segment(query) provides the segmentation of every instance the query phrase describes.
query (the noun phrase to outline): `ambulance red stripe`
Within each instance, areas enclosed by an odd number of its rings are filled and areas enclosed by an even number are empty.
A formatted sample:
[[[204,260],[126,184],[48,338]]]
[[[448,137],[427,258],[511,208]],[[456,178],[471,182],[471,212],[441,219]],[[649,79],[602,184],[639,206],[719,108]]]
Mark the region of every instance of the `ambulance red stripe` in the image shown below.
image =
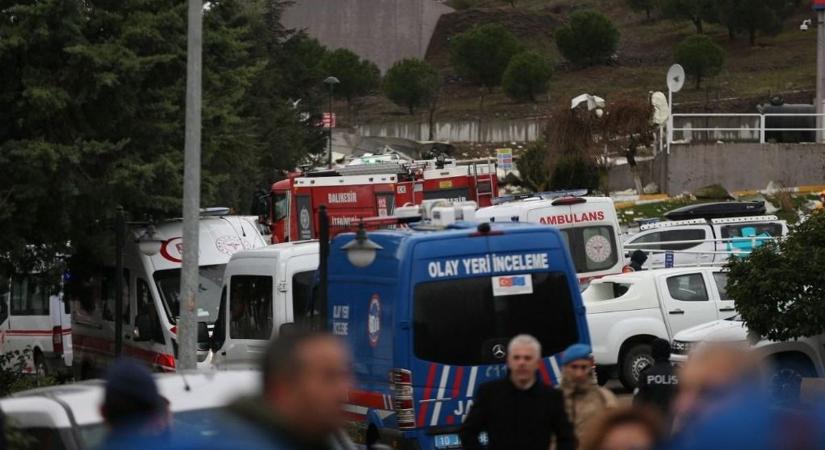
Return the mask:
[[[423,395],[421,400],[430,400],[432,393],[433,387],[436,371],[436,364],[430,362],[430,367],[429,367]],[[418,425],[421,427],[425,426],[425,422],[427,415],[427,411],[430,403],[422,403],[417,420]]]

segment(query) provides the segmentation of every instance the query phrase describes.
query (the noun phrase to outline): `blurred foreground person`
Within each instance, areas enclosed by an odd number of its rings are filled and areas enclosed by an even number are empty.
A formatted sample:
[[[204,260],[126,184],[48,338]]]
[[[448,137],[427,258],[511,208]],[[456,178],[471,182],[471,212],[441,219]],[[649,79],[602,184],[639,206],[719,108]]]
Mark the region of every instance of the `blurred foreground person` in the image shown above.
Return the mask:
[[[566,411],[568,416],[574,427],[579,442],[583,442],[588,434],[594,418],[607,409],[613,408],[618,404],[615,395],[610,391],[597,385],[593,377],[594,365],[590,346],[583,344],[573,344],[563,352],[561,359],[562,369],[562,376],[561,389],[564,395]]]
[[[541,344],[530,335],[518,335],[509,342],[507,356],[508,376],[499,380],[491,381],[480,386],[470,410],[462,426],[460,436],[463,448],[471,450],[483,448],[478,435],[485,431],[487,436],[486,448],[490,450],[508,449],[517,450],[548,450],[553,436],[559,450],[575,450],[575,441],[572,428],[565,413],[562,395],[539,380],[537,374],[541,360]]]
[[[697,450],[711,448],[722,448],[730,450],[809,450],[825,448],[825,420],[808,410],[780,407],[761,382],[758,361],[749,350],[738,344],[705,344],[694,351],[680,372],[680,383],[679,392],[674,405],[678,430],[669,448],[673,450]]]
[[[663,339],[657,338],[651,344],[652,356],[654,360],[654,364],[644,369],[640,372],[638,384],[634,398],[634,404],[654,408],[666,416],[670,415],[671,404],[677,392],[679,380],[674,368],[670,362],[670,343]]]
[[[332,436],[341,430],[346,423],[343,407],[347,403],[349,390],[352,385],[351,356],[345,344],[338,338],[330,334],[291,328],[288,333],[284,333],[270,344],[265,354],[262,370],[263,380],[263,395],[239,400],[228,407],[228,413],[260,438],[253,448],[320,450],[331,448]]]
[[[170,421],[167,401],[161,396],[150,372],[142,363],[128,359],[122,359],[114,362],[107,371],[105,377],[104,400],[100,408],[101,415],[110,431],[101,447],[106,450],[137,449],[149,445],[162,445],[168,442],[168,434]]]
[[[595,420],[592,428],[586,439],[581,445],[580,450],[651,450],[658,447],[664,436],[662,423],[656,413],[646,408],[632,407],[628,408],[618,408],[599,415]]]

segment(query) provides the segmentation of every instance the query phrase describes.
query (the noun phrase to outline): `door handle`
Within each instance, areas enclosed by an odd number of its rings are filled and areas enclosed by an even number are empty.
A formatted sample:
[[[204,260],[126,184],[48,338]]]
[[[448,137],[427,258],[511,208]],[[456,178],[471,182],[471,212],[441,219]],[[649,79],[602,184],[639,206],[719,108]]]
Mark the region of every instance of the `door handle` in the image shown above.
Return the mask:
[[[685,311],[681,309],[674,309],[676,310],[671,310],[670,309],[669,314],[674,315],[681,315],[685,314]]]
[[[727,307],[723,308],[720,308],[719,311],[722,312],[731,312],[735,311],[735,308],[733,307]]]

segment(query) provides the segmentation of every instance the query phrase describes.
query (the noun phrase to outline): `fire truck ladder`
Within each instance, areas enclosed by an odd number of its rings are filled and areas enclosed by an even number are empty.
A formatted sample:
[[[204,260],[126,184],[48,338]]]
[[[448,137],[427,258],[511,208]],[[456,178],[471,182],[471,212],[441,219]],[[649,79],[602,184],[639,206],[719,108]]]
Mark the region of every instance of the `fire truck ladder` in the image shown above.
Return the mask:
[[[475,197],[478,204],[481,204],[481,197],[490,197],[490,204],[492,204],[497,194],[493,192],[493,181],[492,177],[496,174],[496,165],[488,158],[485,160],[474,160],[471,162],[472,166],[472,175],[474,178]],[[486,172],[489,189],[486,193],[479,190],[479,184],[480,176],[478,168],[478,163],[483,163],[486,167]]]
[[[400,163],[391,162],[387,162],[383,163],[362,164],[346,166],[337,168],[338,173],[343,176],[356,175],[398,174],[404,173],[407,171],[404,165]]]

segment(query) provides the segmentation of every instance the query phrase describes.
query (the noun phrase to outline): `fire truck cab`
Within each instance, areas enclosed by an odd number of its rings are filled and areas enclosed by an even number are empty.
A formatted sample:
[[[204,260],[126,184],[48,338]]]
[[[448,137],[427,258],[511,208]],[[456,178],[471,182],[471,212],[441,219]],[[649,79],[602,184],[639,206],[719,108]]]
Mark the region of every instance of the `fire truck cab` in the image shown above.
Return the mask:
[[[277,243],[318,238],[319,226],[316,219],[320,205],[326,205],[328,209],[331,236],[350,230],[362,218],[392,215],[397,206],[421,204],[424,200],[441,199],[452,201],[474,201],[481,206],[491,206],[498,190],[495,163],[479,161],[460,162],[441,159],[405,162],[362,158],[348,165],[329,171],[301,174],[276,182],[271,186],[269,216],[273,244]]]

